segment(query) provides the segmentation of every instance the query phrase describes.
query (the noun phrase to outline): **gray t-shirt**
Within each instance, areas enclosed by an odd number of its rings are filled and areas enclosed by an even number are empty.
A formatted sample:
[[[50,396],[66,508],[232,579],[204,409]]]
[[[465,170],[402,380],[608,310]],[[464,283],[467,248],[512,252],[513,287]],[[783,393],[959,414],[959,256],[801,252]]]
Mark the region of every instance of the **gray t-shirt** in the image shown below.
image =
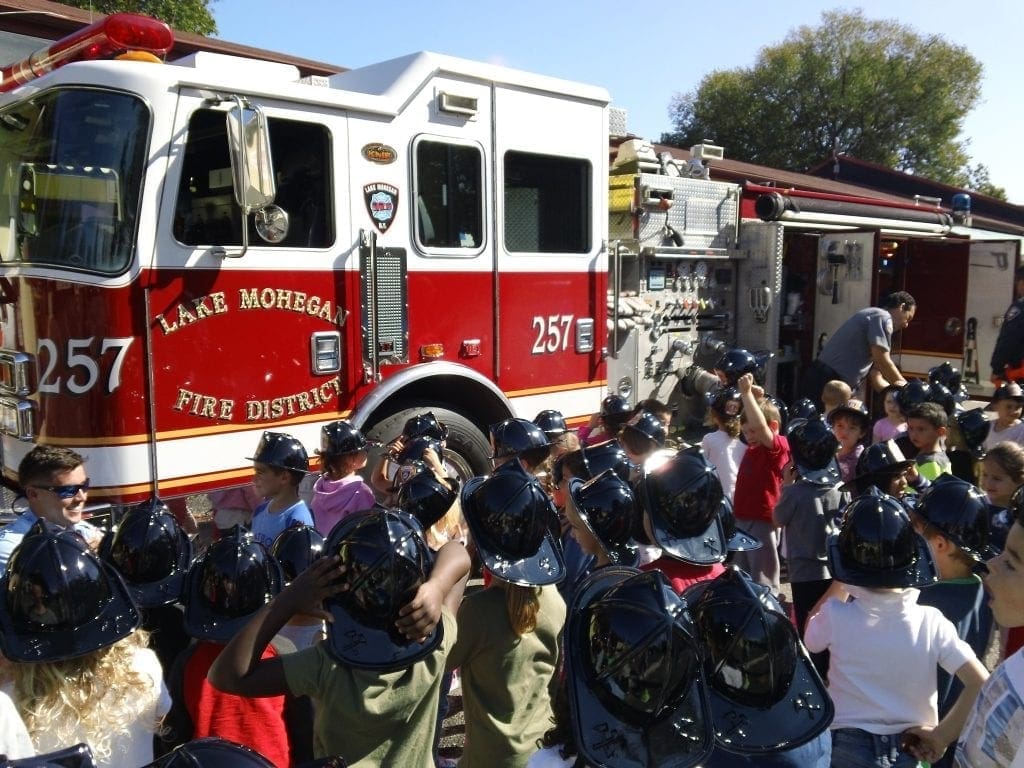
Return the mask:
[[[840,513],[848,497],[839,490],[839,485],[821,486],[802,480],[798,481],[783,488],[773,514],[774,521],[785,528],[788,572],[790,581],[795,583],[828,579],[830,575],[827,564],[827,542],[829,535],[837,530]]]
[[[868,307],[857,312],[841,325],[829,339],[818,357],[819,361],[834,369],[851,388],[856,389],[867,374],[872,364],[871,346],[880,346],[889,351],[893,329],[892,317],[888,310],[875,307]]]

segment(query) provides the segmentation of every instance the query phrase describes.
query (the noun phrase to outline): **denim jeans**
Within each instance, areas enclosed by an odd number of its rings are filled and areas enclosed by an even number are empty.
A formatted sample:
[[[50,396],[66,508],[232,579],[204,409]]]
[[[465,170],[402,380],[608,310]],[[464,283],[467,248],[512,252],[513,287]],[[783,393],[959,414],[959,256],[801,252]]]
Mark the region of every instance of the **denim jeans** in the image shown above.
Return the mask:
[[[844,728],[832,730],[832,749],[831,768],[916,768],[919,762],[909,753],[905,753],[900,750],[901,734],[883,735],[875,735],[859,729]]]

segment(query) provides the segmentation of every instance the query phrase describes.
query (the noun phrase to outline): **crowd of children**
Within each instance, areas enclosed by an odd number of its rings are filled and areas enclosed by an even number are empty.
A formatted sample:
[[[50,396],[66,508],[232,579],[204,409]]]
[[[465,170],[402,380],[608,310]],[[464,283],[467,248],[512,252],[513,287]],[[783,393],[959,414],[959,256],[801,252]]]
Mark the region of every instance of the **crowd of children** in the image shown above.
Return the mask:
[[[1010,382],[996,390],[993,419],[961,409],[958,373],[947,364],[931,380],[886,389],[877,421],[841,381],[827,382],[819,400],[785,406],[763,390],[761,360],[743,350],[728,350],[715,368],[721,384],[708,394],[709,432],[693,447],[673,438],[671,408],[652,399],[635,406],[612,394],[587,426],[575,431],[556,410],[490,425],[492,472],[461,480],[445,460],[448,429],[430,411],[414,412],[386,447],[373,443],[345,419],[322,428],[319,472],[310,487],[310,455],[292,435],[267,431],[252,454],[254,499],[238,488],[217,495],[216,533],[200,546],[157,499],[133,508],[104,536],[81,518],[88,486],[84,457],[67,450],[38,446],[22,462],[30,510],[0,535],[0,755],[16,760],[74,749],[98,766],[218,765],[265,766],[389,765],[433,768],[454,763],[437,752],[449,692],[458,679],[465,713],[465,742],[457,765],[507,768],[597,766],[979,767],[1024,766],[1024,490],[1022,388]],[[991,676],[981,660],[999,632],[1005,660]],[[967,460],[955,475],[947,450]]]

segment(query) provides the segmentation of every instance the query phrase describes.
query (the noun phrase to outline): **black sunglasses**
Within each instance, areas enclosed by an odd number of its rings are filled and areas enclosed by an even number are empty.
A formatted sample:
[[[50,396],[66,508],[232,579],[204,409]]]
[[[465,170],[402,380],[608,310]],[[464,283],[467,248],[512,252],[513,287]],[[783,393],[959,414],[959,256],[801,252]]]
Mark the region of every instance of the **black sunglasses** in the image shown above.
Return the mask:
[[[46,490],[55,493],[60,499],[69,499],[74,497],[81,491],[86,491],[90,486],[90,480],[88,477],[83,483],[66,485],[49,485],[51,486],[38,485],[32,486],[39,489]]]

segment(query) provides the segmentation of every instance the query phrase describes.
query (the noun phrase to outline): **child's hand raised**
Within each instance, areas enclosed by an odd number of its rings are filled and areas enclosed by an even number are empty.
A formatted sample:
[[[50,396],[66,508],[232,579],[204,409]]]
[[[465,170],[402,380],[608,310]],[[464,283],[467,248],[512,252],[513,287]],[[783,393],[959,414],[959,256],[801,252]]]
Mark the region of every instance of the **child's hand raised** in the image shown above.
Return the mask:
[[[414,598],[399,611],[400,618],[395,622],[398,630],[410,640],[421,642],[427,637],[437,624],[440,619],[444,596],[437,585],[428,580],[420,586]]]
[[[340,558],[336,555],[319,558],[295,578],[276,598],[279,603],[283,603],[291,615],[303,614],[328,621],[333,621],[331,614],[323,608],[323,602],[327,599],[348,590],[348,585],[341,578],[346,571],[346,567],[340,564]]]

